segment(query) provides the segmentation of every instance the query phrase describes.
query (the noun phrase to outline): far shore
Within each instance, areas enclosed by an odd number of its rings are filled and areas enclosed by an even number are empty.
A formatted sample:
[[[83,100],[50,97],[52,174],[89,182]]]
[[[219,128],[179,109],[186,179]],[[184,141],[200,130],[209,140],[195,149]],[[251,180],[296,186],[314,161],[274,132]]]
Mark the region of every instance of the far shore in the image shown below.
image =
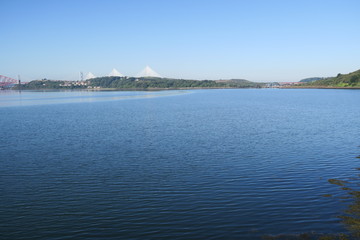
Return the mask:
[[[43,88],[33,89],[11,89],[9,90],[28,91],[154,91],[177,90],[195,90],[218,89],[272,89],[270,88],[277,89],[340,89],[359,90],[360,88],[360,87],[345,87],[323,86],[301,86],[297,85],[295,86],[281,86],[266,88],[262,88],[250,87],[246,88],[222,87],[194,87],[172,88],[72,88],[74,89],[68,88],[61,88],[47,89]]]
[[[353,90],[357,89],[360,89],[360,87],[344,87],[328,86],[280,86],[282,87],[278,87],[276,88],[285,89],[355,89]]]
[[[259,88],[252,88],[254,87],[242,88],[222,87],[187,87],[189,88],[183,87],[185,88],[72,88],[74,89],[68,88],[53,88],[55,89],[46,88],[40,89],[42,88],[34,89],[13,89],[11,90],[31,91],[155,91],[176,90],[191,90],[212,89],[261,89]]]

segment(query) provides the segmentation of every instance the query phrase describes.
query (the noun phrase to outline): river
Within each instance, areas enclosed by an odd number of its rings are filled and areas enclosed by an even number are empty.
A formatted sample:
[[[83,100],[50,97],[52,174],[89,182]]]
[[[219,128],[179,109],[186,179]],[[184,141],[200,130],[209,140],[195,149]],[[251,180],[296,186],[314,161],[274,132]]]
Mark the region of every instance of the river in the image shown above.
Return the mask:
[[[215,90],[161,91],[114,91],[102,92],[72,91],[66,92],[0,91],[0,195],[0,239],[256,239],[268,234],[297,234],[305,232],[336,233],[345,231],[338,218],[345,206],[333,198],[322,196],[327,194],[338,195],[340,190],[327,182],[331,178],[347,179],[357,175],[360,138],[360,91],[332,89],[221,89]]]

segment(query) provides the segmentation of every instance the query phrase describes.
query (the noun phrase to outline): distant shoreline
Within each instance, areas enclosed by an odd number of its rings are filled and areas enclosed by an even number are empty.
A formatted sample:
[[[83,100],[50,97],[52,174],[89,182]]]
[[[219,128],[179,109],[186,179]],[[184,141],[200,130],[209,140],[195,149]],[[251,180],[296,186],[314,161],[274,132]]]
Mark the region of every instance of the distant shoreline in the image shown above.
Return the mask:
[[[46,88],[28,89],[30,88],[24,89],[11,89],[9,90],[20,91],[71,91],[157,91],[176,90],[198,90],[205,89],[203,90],[210,89],[266,89],[264,88],[246,87],[242,88],[224,87],[191,87],[185,88],[187,87],[184,87],[180,88],[72,88],[74,89],[68,88]]]
[[[360,87],[342,87],[326,86],[281,86],[283,87],[278,87],[276,88],[283,89],[348,89],[359,90],[360,88]]]
[[[96,91],[154,91],[173,90],[189,90],[214,89],[261,89],[259,88],[250,87],[244,88],[246,87],[242,88],[224,87],[183,87],[179,88],[107,88],[89,89],[85,89],[83,90]]]
[[[360,87],[347,87],[325,86],[312,86],[290,85],[285,86],[263,87],[225,87],[227,86],[219,87],[191,87],[157,88],[152,87],[144,88],[105,88],[101,87],[95,88],[23,88],[19,89],[17,88],[9,89],[7,90],[24,91],[155,91],[178,90],[190,90],[223,89],[340,89],[359,90]]]
[[[328,86],[330,87],[322,86],[282,86],[278,87],[261,88],[251,87],[238,88],[230,87],[191,87],[185,88],[187,87],[179,88],[77,88],[69,89],[71,88],[66,89],[66,88],[61,89],[55,88],[51,89],[47,88],[29,89],[10,89],[8,90],[21,91],[156,91],[179,90],[199,90],[222,89],[341,89],[356,90],[360,90],[360,87],[334,87]]]

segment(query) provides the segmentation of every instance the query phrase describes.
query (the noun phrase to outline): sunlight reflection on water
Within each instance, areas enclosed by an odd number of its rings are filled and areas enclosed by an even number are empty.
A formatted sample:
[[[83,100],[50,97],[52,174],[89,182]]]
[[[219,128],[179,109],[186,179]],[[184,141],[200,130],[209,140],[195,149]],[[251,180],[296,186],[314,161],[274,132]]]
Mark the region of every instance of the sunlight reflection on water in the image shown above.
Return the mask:
[[[180,91],[95,91],[97,92],[91,91],[34,91],[0,91],[0,107],[28,106],[33,105],[57,104],[72,103],[97,102],[102,101],[108,101],[127,100],[131,99],[154,98],[159,97],[172,96],[189,93],[188,91],[178,90]]]

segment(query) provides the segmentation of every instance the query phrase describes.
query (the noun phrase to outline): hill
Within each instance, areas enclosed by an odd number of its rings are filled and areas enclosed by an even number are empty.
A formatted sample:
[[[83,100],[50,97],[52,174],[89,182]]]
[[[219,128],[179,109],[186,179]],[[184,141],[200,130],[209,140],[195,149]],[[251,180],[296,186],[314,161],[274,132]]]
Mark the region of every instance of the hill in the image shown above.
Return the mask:
[[[357,71],[349,73],[350,74],[338,74],[336,77],[326,78],[319,80],[307,83],[306,84],[305,86],[310,86],[329,87],[360,87],[360,70],[357,70]]]
[[[241,79],[221,80],[216,81],[210,80],[190,80],[166,78],[154,77],[141,77],[137,78],[133,77],[126,77],[112,76],[110,77],[103,77],[93,78],[86,81],[70,81],[50,80],[46,79],[40,80],[34,80],[21,86],[21,89],[25,90],[44,89],[90,89],[94,88],[129,89],[169,89],[192,88],[256,88],[263,87],[265,83],[257,83]],[[15,89],[19,89],[19,85],[13,88]]]
[[[306,78],[299,81],[300,82],[305,82],[303,83],[307,82],[311,82],[323,79],[324,78],[318,77],[313,77],[311,78]]]
[[[84,82],[75,81],[71,81],[55,80],[41,79],[43,80],[34,80],[20,86],[16,85],[13,89],[32,90],[43,89],[47,90],[58,89],[81,89],[86,88],[86,86]]]
[[[188,88],[251,88],[260,87],[264,84],[260,83],[257,83],[245,80],[221,80],[217,81],[207,80],[194,80],[174,79],[170,78],[148,77],[142,77],[138,78],[130,77],[102,77],[98,78],[90,79],[88,85],[92,87],[110,88],[125,89],[137,89],[158,88],[165,89]]]

